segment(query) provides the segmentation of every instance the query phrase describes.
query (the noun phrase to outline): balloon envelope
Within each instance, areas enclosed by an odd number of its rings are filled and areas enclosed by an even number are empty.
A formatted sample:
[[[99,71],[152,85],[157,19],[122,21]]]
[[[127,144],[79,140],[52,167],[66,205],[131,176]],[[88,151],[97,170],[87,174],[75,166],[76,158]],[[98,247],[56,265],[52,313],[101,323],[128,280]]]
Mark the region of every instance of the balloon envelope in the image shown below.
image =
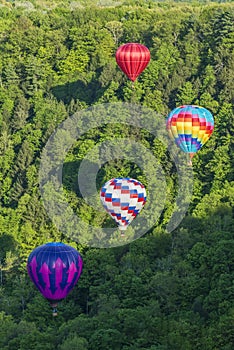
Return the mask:
[[[44,297],[50,301],[58,301],[64,299],[73,288],[79,279],[82,269],[82,259],[77,250],[70,246],[62,243],[53,242],[38,247],[32,251],[28,258],[27,267],[28,273],[32,281]]]
[[[183,105],[172,110],[167,117],[167,128],[170,134],[174,139],[176,143],[180,148],[183,151],[192,155],[198,151],[206,142],[210,137],[213,131],[214,127],[214,120],[212,114],[205,108],[193,105]]]
[[[145,46],[141,44],[135,43],[128,43],[119,47],[116,52],[116,61],[119,66],[123,72],[127,75],[130,80],[135,81],[136,79],[146,67],[148,64],[150,60],[150,53],[149,49]]]
[[[109,214],[116,222],[119,226],[119,230],[125,230],[127,227],[138,214],[143,207],[146,201],[146,191],[144,185],[138,181],[134,179],[128,178],[113,178],[104,184],[100,192],[100,198],[104,208]]]

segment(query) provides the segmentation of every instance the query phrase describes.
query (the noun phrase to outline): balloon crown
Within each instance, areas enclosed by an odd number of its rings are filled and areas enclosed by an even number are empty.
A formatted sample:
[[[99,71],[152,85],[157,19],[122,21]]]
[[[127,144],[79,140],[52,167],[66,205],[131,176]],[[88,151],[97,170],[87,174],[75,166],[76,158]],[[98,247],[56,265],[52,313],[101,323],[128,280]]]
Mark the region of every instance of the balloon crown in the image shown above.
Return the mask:
[[[50,242],[45,244],[47,245],[45,246],[64,246],[65,244],[61,242]]]

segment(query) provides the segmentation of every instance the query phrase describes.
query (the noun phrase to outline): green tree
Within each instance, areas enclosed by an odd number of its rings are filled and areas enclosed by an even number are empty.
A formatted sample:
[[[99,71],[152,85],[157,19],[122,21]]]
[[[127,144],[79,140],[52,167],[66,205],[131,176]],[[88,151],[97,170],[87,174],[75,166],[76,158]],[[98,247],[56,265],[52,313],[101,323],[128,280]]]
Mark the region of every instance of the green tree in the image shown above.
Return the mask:
[[[193,104],[193,103],[197,96],[197,93],[195,89],[194,88],[193,84],[189,81],[188,81],[180,88],[176,98],[177,103],[180,104]]]

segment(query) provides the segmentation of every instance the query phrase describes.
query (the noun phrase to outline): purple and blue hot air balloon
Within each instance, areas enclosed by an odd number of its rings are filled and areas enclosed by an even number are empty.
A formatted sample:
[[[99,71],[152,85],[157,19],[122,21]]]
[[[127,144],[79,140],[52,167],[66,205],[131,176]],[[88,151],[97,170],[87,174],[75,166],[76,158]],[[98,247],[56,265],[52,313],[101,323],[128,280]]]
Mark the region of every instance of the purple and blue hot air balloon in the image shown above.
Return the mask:
[[[70,246],[59,242],[52,242],[35,248],[28,257],[27,268],[29,276],[32,281],[43,296],[50,302],[52,306],[56,307],[57,302],[65,298],[74,287],[78,280],[81,274],[83,265],[81,256],[77,250]],[[56,314],[56,310],[54,310],[54,315]]]

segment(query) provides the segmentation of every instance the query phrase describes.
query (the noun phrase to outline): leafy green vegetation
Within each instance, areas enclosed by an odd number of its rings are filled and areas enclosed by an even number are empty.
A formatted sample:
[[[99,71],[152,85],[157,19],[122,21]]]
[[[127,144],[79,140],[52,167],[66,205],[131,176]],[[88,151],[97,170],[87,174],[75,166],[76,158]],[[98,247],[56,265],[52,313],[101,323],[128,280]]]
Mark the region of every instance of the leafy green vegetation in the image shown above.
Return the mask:
[[[217,2],[203,1],[181,3],[165,1],[46,1],[1,1],[0,14],[0,251],[0,350],[76,349],[83,350],[139,350],[220,350],[232,350],[234,345],[233,264],[233,215],[234,193],[233,181],[234,87],[234,6],[232,2],[221,1]],[[85,154],[100,141],[115,137],[130,137],[144,144],[157,157],[166,174],[168,195],[165,208],[159,222],[145,236],[126,246],[108,249],[87,248],[64,237],[51,222],[42,204],[39,192],[38,173],[41,153],[49,137],[58,125],[74,112],[95,104],[119,101],[135,102],[151,108],[165,117],[170,110],[180,104],[198,104],[209,109],[215,117],[215,130],[210,140],[193,160],[194,185],[193,198],[187,214],[178,228],[170,234],[165,232],[165,226],[171,214],[176,184],[175,170],[161,143],[142,130],[107,125],[101,129],[95,128],[78,140],[65,159],[64,172],[64,190],[70,204],[85,221],[102,226],[109,220],[82,201],[76,181],[78,167]],[[84,259],[84,270],[77,287],[60,305],[58,319],[53,319],[48,304],[35,289],[28,277],[25,269],[28,254],[38,245],[59,240],[77,247]],[[129,41],[144,43],[151,51],[151,62],[135,84],[135,90],[116,65],[114,55],[118,46]],[[131,176],[143,181],[145,176],[137,166],[125,159],[107,163],[99,172],[97,181],[99,186],[112,176]]]

